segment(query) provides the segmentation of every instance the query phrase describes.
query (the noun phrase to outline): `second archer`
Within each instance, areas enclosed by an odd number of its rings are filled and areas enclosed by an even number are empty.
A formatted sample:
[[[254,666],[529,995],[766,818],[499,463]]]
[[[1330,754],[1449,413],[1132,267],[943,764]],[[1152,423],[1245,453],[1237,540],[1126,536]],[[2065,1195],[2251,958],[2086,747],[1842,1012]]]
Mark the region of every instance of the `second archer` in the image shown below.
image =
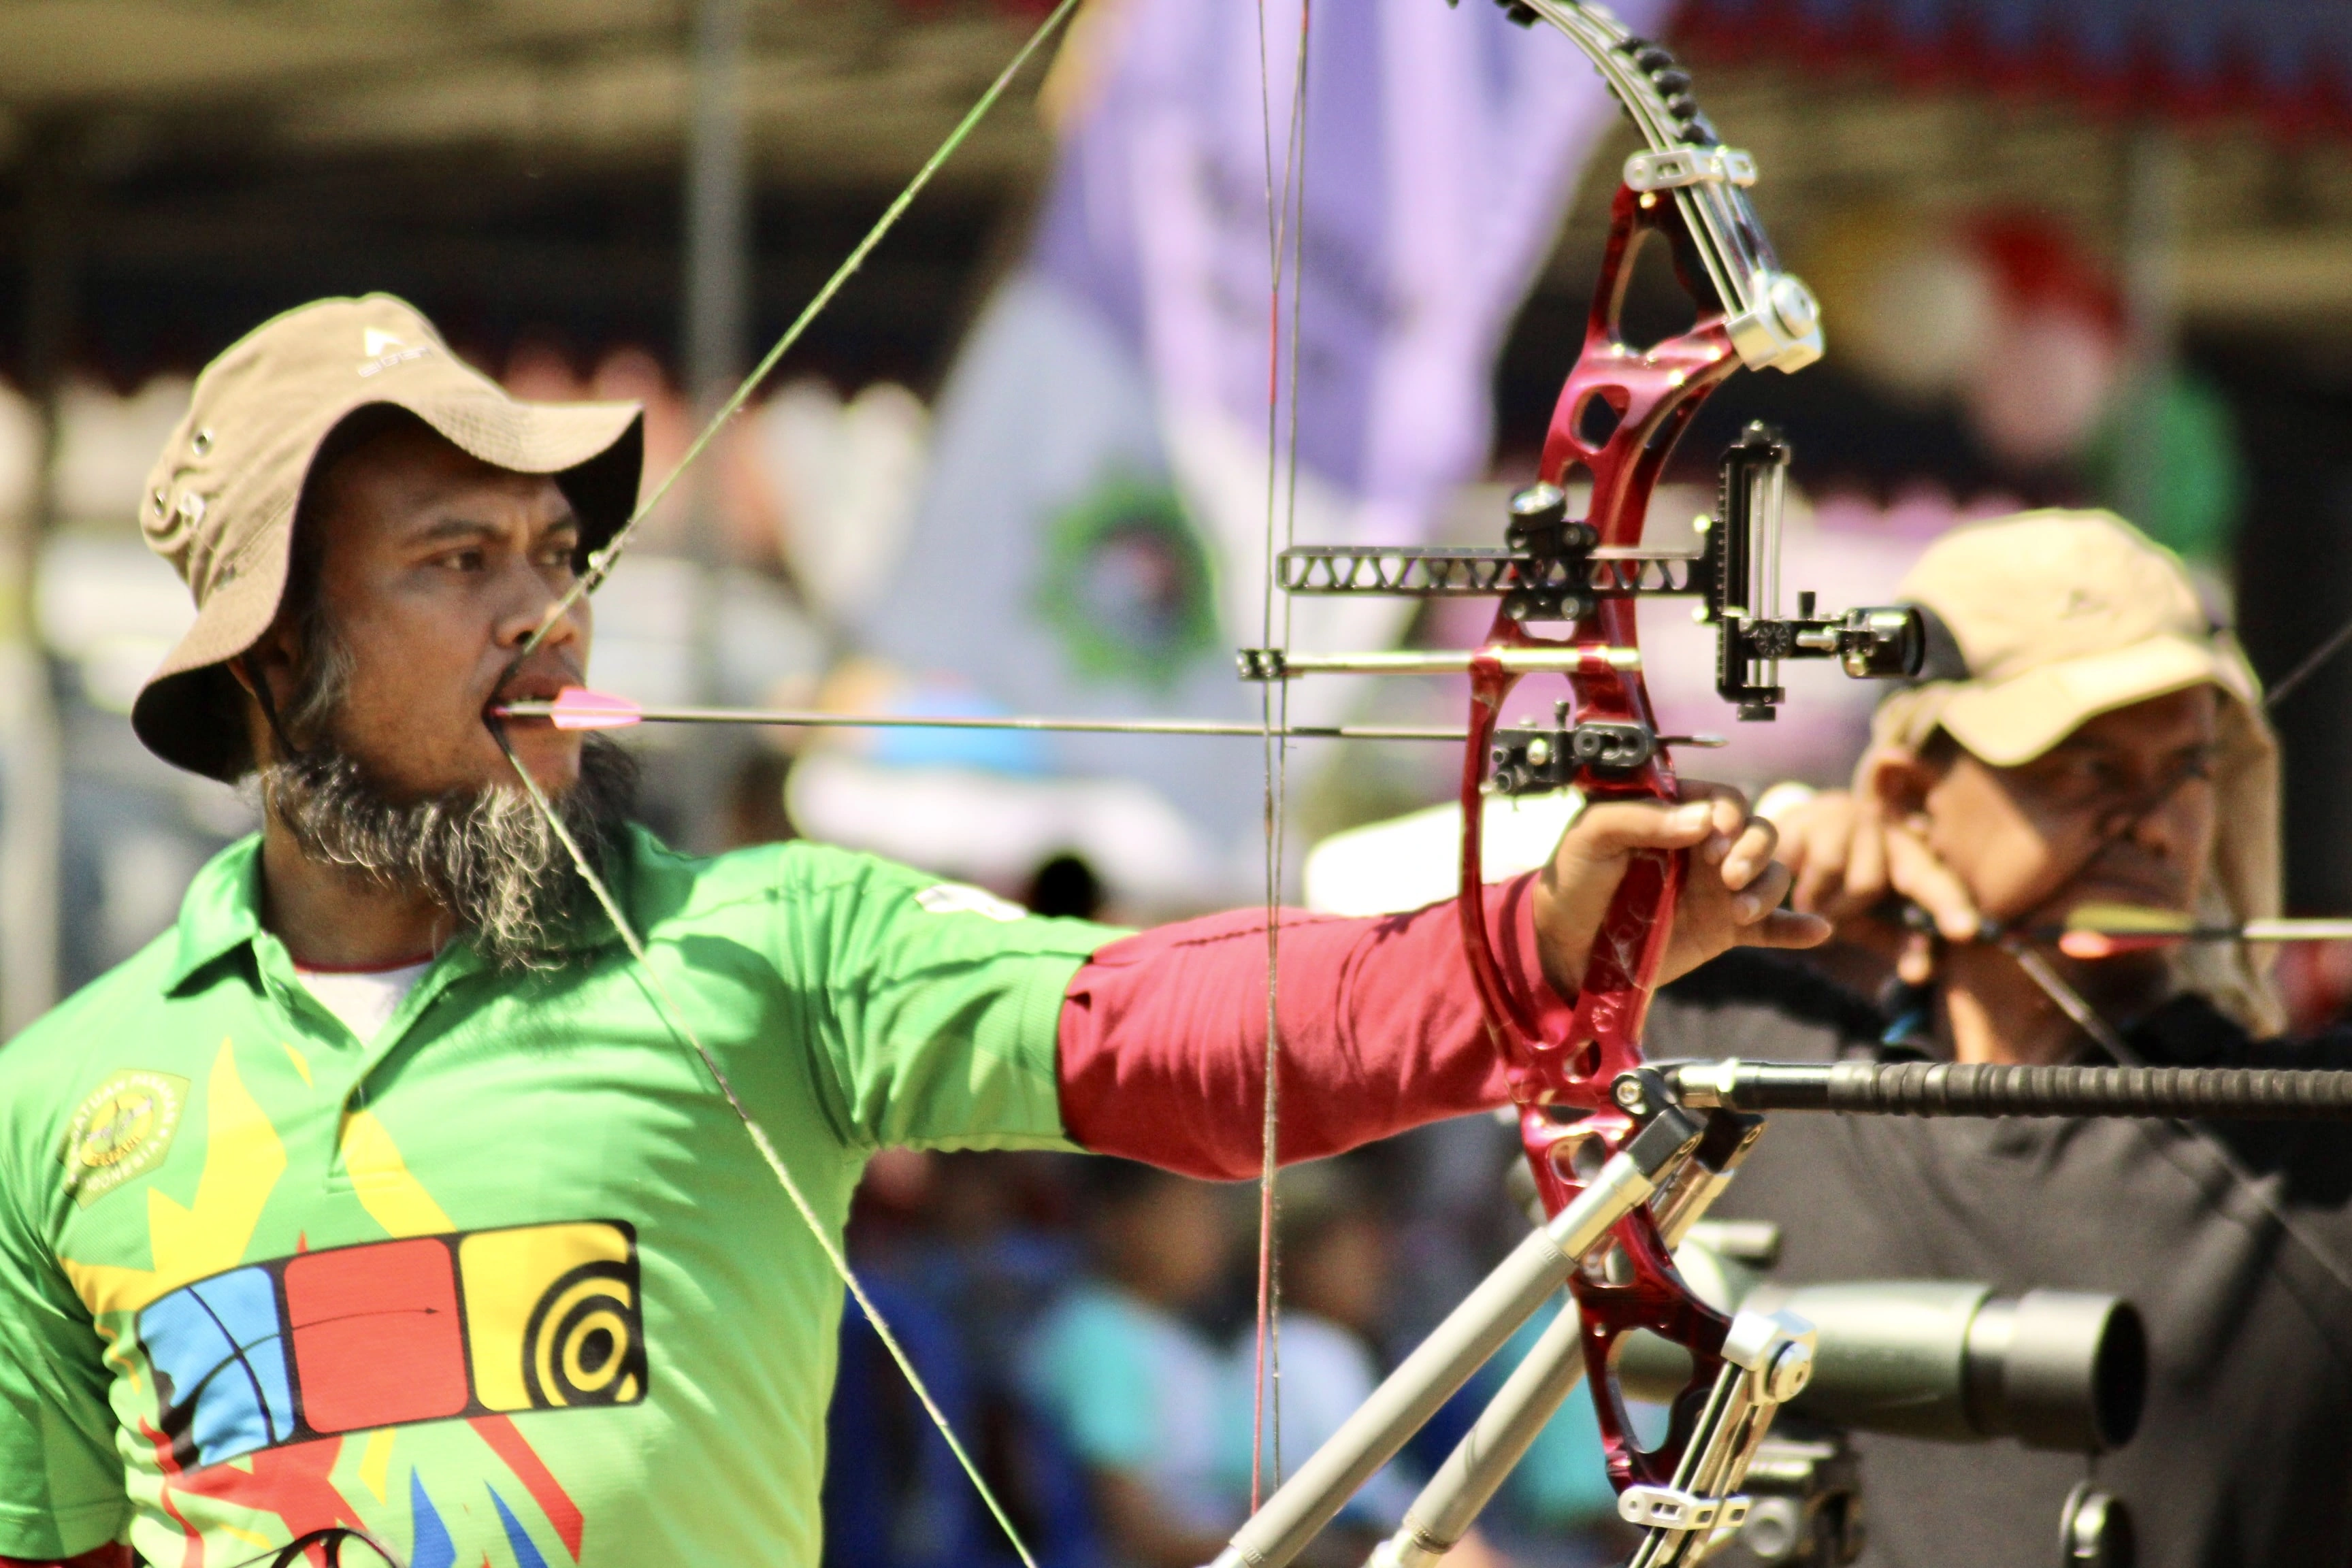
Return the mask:
[[[2144,1059],[2161,1066],[2352,1066],[2352,1037],[2283,1042],[2261,949],[2211,942],[2082,963],[2034,944],[1978,941],[1986,925],[2026,933],[2063,927],[2078,907],[2127,904],[2230,927],[2276,913],[2280,889],[2276,755],[2253,676],[2228,631],[2211,626],[2179,562],[2111,515],[2043,512],[1963,527],[1931,546],[1899,591],[1934,614],[1924,679],[1885,699],[1853,786],[1780,811],[1799,905],[1836,918],[1847,956],[1900,974],[1890,1018],[1796,965],[1731,956],[1660,994],[1650,1023],[1655,1054],[1800,1058],[1849,1055],[2029,1063]],[[1721,1211],[1780,1223],[1786,1280],[1932,1277],[2119,1293],[2146,1315],[2152,1367],[2137,1436],[2098,1468],[2098,1482],[2131,1505],[2146,1568],[2242,1568],[2352,1559],[2352,1509],[2335,1438],[2352,1419],[2352,1152],[2341,1141],[2274,1126],[1783,1118],[1745,1168]],[[2050,1529],[2083,1461],[1997,1444],[1974,1448],[1864,1436],[1871,1564],[2008,1563],[2047,1560]],[[1939,936],[1884,918],[1891,894],[1929,910]]]

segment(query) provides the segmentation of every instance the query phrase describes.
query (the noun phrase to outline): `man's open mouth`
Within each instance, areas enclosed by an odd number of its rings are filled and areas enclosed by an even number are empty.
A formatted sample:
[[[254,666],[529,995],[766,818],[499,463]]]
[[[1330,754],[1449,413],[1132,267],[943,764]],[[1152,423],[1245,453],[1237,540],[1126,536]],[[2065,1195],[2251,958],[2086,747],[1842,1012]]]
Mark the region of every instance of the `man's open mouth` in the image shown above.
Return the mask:
[[[557,676],[521,678],[504,684],[494,695],[484,710],[486,718],[514,723],[544,724],[549,721],[544,712],[517,712],[513,710],[517,705],[541,707],[551,702],[572,684]]]

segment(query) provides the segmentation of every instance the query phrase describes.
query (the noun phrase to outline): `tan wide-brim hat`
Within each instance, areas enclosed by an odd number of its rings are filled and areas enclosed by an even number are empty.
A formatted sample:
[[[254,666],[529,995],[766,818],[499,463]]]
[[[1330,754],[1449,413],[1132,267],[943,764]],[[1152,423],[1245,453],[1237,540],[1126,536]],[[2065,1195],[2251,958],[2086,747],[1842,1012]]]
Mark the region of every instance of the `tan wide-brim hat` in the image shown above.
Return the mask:
[[[2005,768],[2033,761],[2096,716],[2176,692],[2210,685],[2221,694],[2213,774],[2218,827],[2200,921],[2221,925],[2275,916],[2282,903],[2278,748],[2263,710],[2259,681],[2231,630],[2213,622],[2179,559],[2110,512],[2044,510],[1966,525],[1939,537],[1900,584],[1896,596],[1933,613],[1922,680],[1885,699],[1873,718],[1874,744],[1917,751],[1940,729],[1985,763]],[[2191,943],[2175,962],[2183,981],[2260,1031],[2275,1032],[2282,1017],[2265,978],[2272,952],[2238,943]]]
[[[2113,514],[2102,511],[2044,510],[1961,526],[1937,539],[1897,587],[1898,597],[1933,611],[1949,639],[1949,649],[1931,648],[1924,684],[1891,697],[1882,709],[1879,728],[1906,730],[1911,744],[1941,727],[1978,757],[1999,767],[2034,760],[2097,714],[2209,683],[2250,707],[2259,705],[2258,680],[2231,632],[2214,624],[2179,560]],[[1958,656],[1958,667],[1937,669],[1938,655]]]
[[[197,603],[197,620],[137,695],[131,722],[142,742],[169,763],[205,775],[231,780],[249,764],[242,704],[226,664],[248,650],[275,620],[287,579],[296,511],[316,452],[339,424],[363,407],[390,405],[410,412],[466,453],[509,472],[552,475],[581,520],[583,554],[601,547],[625,521],[635,502],[643,461],[643,408],[635,403],[547,405],[520,402],[455,357],[425,317],[397,297],[319,300],[271,319],[221,354],[195,380],[191,408],[157,460],[143,492],[141,521],[148,545],[177,569]]]

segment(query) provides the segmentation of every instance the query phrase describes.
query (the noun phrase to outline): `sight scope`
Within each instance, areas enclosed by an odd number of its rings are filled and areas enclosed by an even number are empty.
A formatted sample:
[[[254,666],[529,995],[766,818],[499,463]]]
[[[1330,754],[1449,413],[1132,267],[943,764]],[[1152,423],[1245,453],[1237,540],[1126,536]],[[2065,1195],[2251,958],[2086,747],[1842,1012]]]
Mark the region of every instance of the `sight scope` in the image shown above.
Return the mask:
[[[2138,1425],[2147,1385],[2147,1343],[2140,1318],[2130,1303],[2111,1295],[2042,1289],[2005,1299],[1982,1283],[1880,1279],[1797,1287],[1760,1284],[1744,1293],[1740,1306],[1796,1314],[1814,1325],[1818,1335],[1812,1381],[1785,1409],[1790,1414],[1844,1428],[1960,1443],[2011,1436],[2028,1447],[2083,1453],[2108,1452],[2128,1441]],[[1624,1339],[1617,1370],[1626,1393],[1639,1398],[1669,1399],[1688,1382],[1686,1352],[1644,1332]]]

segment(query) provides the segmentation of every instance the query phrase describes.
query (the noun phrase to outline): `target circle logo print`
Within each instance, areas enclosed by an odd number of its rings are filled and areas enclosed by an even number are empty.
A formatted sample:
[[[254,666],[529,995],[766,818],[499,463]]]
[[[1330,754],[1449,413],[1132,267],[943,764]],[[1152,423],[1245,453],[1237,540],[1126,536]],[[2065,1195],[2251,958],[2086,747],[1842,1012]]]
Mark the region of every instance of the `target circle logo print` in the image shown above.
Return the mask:
[[[638,1340],[635,1270],[622,1264],[605,1260],[582,1266],[550,1287],[533,1311],[525,1331],[527,1387],[536,1406],[554,1407],[576,1405],[635,1403],[639,1397],[644,1350]]]
[[[130,1068],[109,1077],[81,1102],[70,1119],[60,1152],[67,1188],[79,1205],[86,1205],[157,1165],[164,1158],[177,1132],[190,1082],[182,1076]]]

